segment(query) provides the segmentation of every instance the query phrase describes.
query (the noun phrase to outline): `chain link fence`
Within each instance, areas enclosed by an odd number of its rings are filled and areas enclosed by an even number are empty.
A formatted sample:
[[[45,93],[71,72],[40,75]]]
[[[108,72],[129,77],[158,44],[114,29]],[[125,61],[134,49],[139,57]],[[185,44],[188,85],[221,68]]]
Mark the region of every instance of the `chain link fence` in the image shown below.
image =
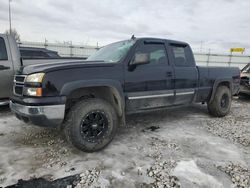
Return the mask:
[[[65,43],[60,43],[34,42],[29,42],[23,41],[17,44],[20,46],[25,47],[45,48],[49,50],[56,51],[57,51],[60,56],[63,57],[81,57],[86,58],[88,57],[97,51],[99,48],[98,46],[94,47],[96,46],[80,45],[73,45],[72,43],[68,43],[64,44]]]
[[[195,59],[198,65],[207,66],[220,66],[235,67],[239,67],[241,70],[246,64],[250,63],[250,56],[245,55],[227,54],[206,53],[200,53],[194,52]]]

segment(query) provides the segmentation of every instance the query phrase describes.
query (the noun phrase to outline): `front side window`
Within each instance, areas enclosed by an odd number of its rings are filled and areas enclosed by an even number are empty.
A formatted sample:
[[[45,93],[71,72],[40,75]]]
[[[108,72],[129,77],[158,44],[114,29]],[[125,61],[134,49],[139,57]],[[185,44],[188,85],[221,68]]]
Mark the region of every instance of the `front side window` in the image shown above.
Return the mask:
[[[8,60],[7,52],[5,44],[4,39],[0,37],[0,60]]]
[[[135,53],[149,54],[150,62],[149,64],[151,65],[156,64],[163,64],[167,63],[167,59],[166,52],[164,44],[155,44],[151,43],[153,44],[142,44],[138,47],[137,48]]]
[[[87,60],[94,61],[98,61],[109,62],[113,63],[114,62],[118,62],[126,55],[130,48],[134,45],[135,41],[133,40],[127,40],[125,41],[124,41],[113,43],[104,47],[100,49],[94,54],[90,56]]]

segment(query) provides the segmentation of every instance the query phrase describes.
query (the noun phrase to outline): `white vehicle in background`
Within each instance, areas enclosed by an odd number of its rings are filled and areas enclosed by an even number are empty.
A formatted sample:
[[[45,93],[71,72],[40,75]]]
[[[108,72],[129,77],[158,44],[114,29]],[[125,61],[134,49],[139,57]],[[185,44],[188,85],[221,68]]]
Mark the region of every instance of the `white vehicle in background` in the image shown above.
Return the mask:
[[[240,93],[238,94],[242,95],[246,95],[250,96],[250,63],[248,63],[241,71],[241,78],[240,89]]]
[[[0,89],[0,105],[4,105],[8,104],[8,99],[12,92],[12,88],[13,76],[15,72],[15,71],[19,69],[21,65],[21,61],[19,49],[18,48],[16,42],[12,36],[0,34]]]
[[[13,78],[14,74],[23,66],[35,64],[40,64],[52,62],[54,63],[57,62],[62,62],[71,60],[71,59],[75,61],[77,60],[81,61],[85,58],[62,58],[64,57],[57,58],[59,57],[53,58],[46,58],[28,59],[22,60],[21,58],[19,49],[15,40],[12,36],[4,34],[0,34],[0,106],[9,104],[9,98],[12,94]]]

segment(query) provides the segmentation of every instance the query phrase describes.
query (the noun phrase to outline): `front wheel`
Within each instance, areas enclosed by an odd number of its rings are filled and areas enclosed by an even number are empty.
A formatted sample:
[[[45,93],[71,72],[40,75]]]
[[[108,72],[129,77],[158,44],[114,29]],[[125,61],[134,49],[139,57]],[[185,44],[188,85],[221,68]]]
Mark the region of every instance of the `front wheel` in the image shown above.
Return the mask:
[[[219,86],[216,91],[215,95],[213,99],[210,103],[207,104],[209,113],[214,116],[217,117],[222,117],[228,114],[230,110],[231,106],[232,99],[232,95],[230,90],[228,87],[224,86]]]
[[[89,99],[81,101],[74,106],[70,111],[67,117],[65,125],[65,134],[69,142],[70,142],[77,148],[83,151],[88,152],[92,152],[100,150],[106,146],[111,142],[115,135],[117,128],[117,116],[115,112],[113,107],[107,102],[101,99],[97,99]]]

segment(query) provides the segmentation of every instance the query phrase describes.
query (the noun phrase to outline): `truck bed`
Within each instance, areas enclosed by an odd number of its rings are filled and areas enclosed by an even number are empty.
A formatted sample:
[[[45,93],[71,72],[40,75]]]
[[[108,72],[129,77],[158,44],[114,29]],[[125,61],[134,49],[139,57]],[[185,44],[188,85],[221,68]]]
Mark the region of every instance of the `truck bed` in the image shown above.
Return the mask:
[[[219,81],[228,80],[233,81],[232,90],[232,94],[235,95],[238,93],[239,89],[240,75],[240,71],[238,67],[213,67],[197,66],[199,80],[198,78],[198,89],[196,98],[196,102],[207,101],[209,97],[210,99],[212,88],[215,84],[215,80],[221,80]],[[220,79],[223,78],[223,80]]]

